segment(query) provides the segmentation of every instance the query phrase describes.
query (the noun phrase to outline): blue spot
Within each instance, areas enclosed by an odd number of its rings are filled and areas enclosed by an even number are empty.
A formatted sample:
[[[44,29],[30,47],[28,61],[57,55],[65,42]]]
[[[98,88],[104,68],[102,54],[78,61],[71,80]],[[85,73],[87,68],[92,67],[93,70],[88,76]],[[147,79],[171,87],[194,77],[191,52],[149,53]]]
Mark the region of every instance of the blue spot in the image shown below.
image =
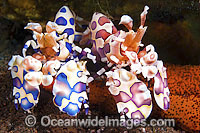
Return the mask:
[[[56,19],[56,24],[60,25],[65,26],[67,25],[67,21],[64,17],[60,17]]]
[[[75,84],[73,88],[73,91],[77,92],[75,93],[79,93],[85,91],[86,91],[86,84],[81,82],[79,82]]]
[[[27,91],[27,95],[29,93],[31,93],[35,101],[36,100],[37,100],[39,93],[39,92],[36,88],[35,90]]]
[[[60,11],[60,12],[65,13],[66,13],[66,9],[63,7]]]
[[[67,83],[68,81],[67,82],[67,77],[64,73],[60,73],[57,77],[56,80],[61,81],[59,82]]]
[[[69,21],[71,25],[74,25],[74,18],[70,18]]]
[[[79,74],[82,74],[80,73],[84,71],[78,71],[77,73],[77,77],[81,78],[80,77],[82,76]]]
[[[67,113],[67,114],[71,116],[75,116],[80,110],[77,104],[73,103],[70,102],[64,109],[63,107],[63,111]]]
[[[86,91],[86,85],[85,83],[77,82],[72,88],[70,85],[67,79],[67,76],[63,73],[61,73],[57,76],[56,81],[54,85],[56,84],[56,87],[59,87],[59,85],[57,86],[58,83],[65,84],[65,88],[62,88],[68,90],[64,95],[65,95],[64,97],[69,100],[72,92],[80,93],[84,91]]]
[[[58,95],[57,94],[54,100],[55,104],[59,106],[63,105],[62,104],[62,99],[65,97]]]
[[[27,49],[28,49],[28,45],[24,45],[24,48]]]
[[[29,102],[26,96],[25,98],[21,99],[21,107],[25,110],[29,109],[34,106],[34,104]],[[24,105],[24,103],[25,103],[25,104]]]
[[[20,93],[18,91],[15,95],[16,100],[17,99],[20,98]]]
[[[64,86],[66,87],[62,89],[68,90],[65,94],[65,98],[69,100],[72,92],[72,88],[71,88],[69,83],[67,79],[67,77],[64,73],[60,73],[57,77],[56,79],[56,83],[54,85],[56,84],[56,87],[59,87],[59,83],[62,84],[66,85]]]
[[[85,114],[88,115],[89,111],[89,108],[86,108],[85,110]]]
[[[72,35],[74,34],[74,30],[72,28],[68,28],[64,30],[64,33],[67,33],[69,35],[67,36]]]
[[[33,69],[29,69],[30,72],[34,72],[34,70]]]
[[[72,50],[72,47],[70,43],[66,42],[66,47],[69,51],[71,54]]]
[[[48,71],[48,75],[51,75],[50,71],[49,73]]]
[[[78,99],[79,102],[82,103],[84,99],[81,95]]]

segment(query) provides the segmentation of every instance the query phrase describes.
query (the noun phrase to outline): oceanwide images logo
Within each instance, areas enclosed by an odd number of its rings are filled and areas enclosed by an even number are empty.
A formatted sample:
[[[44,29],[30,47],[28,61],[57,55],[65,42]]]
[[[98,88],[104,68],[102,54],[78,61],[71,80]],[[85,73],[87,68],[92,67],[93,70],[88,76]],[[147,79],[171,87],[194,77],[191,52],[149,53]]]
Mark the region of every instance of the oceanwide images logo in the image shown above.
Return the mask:
[[[52,119],[48,116],[44,116],[37,122],[40,122],[41,126],[47,127],[51,126],[56,127],[73,127],[71,126],[80,127],[99,127],[97,126],[104,127],[126,127],[127,129],[131,129],[135,127],[142,126],[140,127],[153,126],[160,126],[160,127],[164,126],[168,126],[175,127],[175,120],[173,119],[161,119],[155,120],[157,119],[151,119],[150,122],[146,123],[148,122],[144,119],[126,119],[128,120],[122,119],[116,119],[110,118],[107,116],[103,119],[97,116],[93,118],[92,119],[89,115],[87,119]],[[36,122],[36,117],[32,115],[28,115],[25,119],[25,123],[28,127],[32,127],[35,126]]]

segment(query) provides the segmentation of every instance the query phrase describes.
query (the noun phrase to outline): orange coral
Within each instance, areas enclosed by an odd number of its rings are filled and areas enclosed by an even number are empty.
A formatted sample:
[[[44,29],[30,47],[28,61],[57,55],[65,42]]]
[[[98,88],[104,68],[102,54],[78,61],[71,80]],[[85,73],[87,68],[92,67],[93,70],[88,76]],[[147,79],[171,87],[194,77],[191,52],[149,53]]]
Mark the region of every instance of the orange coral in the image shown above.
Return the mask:
[[[170,108],[166,111],[162,111],[160,115],[166,118],[174,118],[179,126],[183,129],[187,131],[196,130],[200,130],[200,125],[199,127],[200,121],[200,107],[199,109],[200,103],[200,66],[192,66],[188,65],[186,66],[168,65],[168,71],[167,69],[168,79],[168,86],[170,89]]]
[[[167,111],[163,111],[161,112],[161,116],[165,118],[171,118],[175,119],[176,123],[176,125],[180,127],[184,130],[188,131],[195,130],[200,130],[200,125],[199,127],[200,121],[200,110],[199,105],[200,101],[200,97],[197,97],[193,95],[188,96],[190,97],[185,97],[178,95],[173,95],[173,93],[170,97],[170,107]]]
[[[168,82],[168,86],[170,89],[170,93],[173,95],[188,96],[193,95],[198,96],[196,95],[200,96],[200,66],[189,66],[191,65],[183,66],[173,65],[169,65],[167,66]]]

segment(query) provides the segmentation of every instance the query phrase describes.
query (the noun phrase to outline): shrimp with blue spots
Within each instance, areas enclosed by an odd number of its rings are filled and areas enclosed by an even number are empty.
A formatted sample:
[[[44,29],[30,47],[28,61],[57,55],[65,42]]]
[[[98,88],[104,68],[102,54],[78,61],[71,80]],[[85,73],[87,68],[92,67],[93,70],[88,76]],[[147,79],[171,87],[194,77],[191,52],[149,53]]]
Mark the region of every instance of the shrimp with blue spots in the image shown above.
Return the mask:
[[[26,111],[30,111],[30,109],[34,107],[38,102],[40,93],[40,89],[39,86],[42,82],[42,79],[43,75],[41,71],[40,70],[42,66],[42,63],[38,60],[30,56],[28,56],[24,58],[18,55],[14,55],[8,65],[10,66],[9,69],[10,71],[11,69],[11,73],[13,81],[13,96],[15,96],[15,100],[14,101],[16,109],[18,109],[18,104]]]
[[[75,31],[75,22],[78,18],[79,21],[83,21],[81,17],[76,16],[74,12],[70,10],[67,6],[63,6],[57,13],[54,21],[57,25],[56,31],[59,38],[65,35],[66,38],[59,42],[60,44],[60,51],[56,53],[58,54],[61,60],[65,61],[63,60],[67,58],[62,58],[67,54],[65,53],[69,54],[74,52],[78,52],[79,55],[77,57],[76,54],[72,55],[72,58],[76,60],[80,60],[83,56],[85,56],[90,59],[94,62],[96,62],[96,56],[94,56],[91,54],[91,50],[88,48],[83,49],[78,46],[77,47],[74,43],[75,41],[78,42],[80,41],[82,37],[82,33],[78,32]]]
[[[91,55],[91,50],[88,48],[83,49],[75,45],[73,42],[77,40],[76,35],[78,35],[75,31],[75,25],[74,16],[68,7],[63,6],[59,11],[56,16],[55,22],[48,21],[46,28],[46,32],[42,32],[42,26],[38,23],[28,23],[25,28],[33,31],[33,40],[28,40],[25,44],[22,50],[23,57],[17,55],[12,58],[8,65],[12,75],[13,81],[13,94],[15,97],[15,105],[17,109],[19,104],[25,111],[29,111],[38,103],[40,92],[40,86],[53,92],[54,96],[53,100],[55,105],[59,107],[60,110],[72,116],[74,116],[84,107],[87,114],[89,108],[88,103],[87,90],[87,76],[85,76],[90,74],[85,67],[86,61],[79,61],[84,57],[91,59],[95,62],[95,56]],[[26,54],[26,52],[31,45],[35,53],[31,56]]]
[[[86,62],[84,61],[75,62],[74,60],[69,60],[65,65],[64,64],[58,72],[56,76],[55,82],[53,86],[53,93],[54,97],[53,101],[56,106],[60,109],[60,111],[64,112],[71,116],[76,116],[79,111],[84,107],[87,115],[89,108],[88,103],[87,90],[86,92],[87,87],[86,85],[87,79],[87,75],[89,75],[89,73],[86,69],[85,66]]]
[[[63,34],[66,33],[67,33],[68,37],[67,37],[69,41],[69,43],[73,43],[75,41],[79,41],[81,39],[82,35],[82,33],[78,32],[75,31],[75,19],[76,17],[74,12],[70,10],[67,6],[64,6],[57,12],[54,22],[58,25],[58,29],[57,30],[58,36]],[[78,18],[80,18],[79,16]]]

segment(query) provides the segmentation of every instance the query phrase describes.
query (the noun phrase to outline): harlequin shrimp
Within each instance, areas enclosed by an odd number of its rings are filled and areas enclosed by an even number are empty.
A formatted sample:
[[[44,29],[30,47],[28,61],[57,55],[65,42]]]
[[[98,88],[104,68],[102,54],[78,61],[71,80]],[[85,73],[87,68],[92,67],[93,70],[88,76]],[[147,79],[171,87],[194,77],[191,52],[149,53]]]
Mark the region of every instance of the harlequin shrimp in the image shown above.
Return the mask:
[[[146,118],[150,115],[152,108],[152,101],[151,97],[150,92],[147,88],[145,84],[141,81],[137,79],[136,75],[122,68],[121,69],[117,69],[107,72],[106,73],[108,80],[106,84],[106,85],[110,87],[108,88],[110,92],[113,96],[117,104],[117,107],[118,111],[121,115],[121,119],[124,120],[126,115],[129,118],[138,119],[142,119]]]
[[[118,111],[121,115],[121,118],[124,118],[124,115],[130,118],[140,118],[138,119],[146,118],[150,115],[152,108],[152,102],[150,92],[146,86],[143,82],[137,79],[137,74],[142,74],[148,81],[154,77],[154,96],[156,101],[160,108],[167,110],[169,107],[169,90],[167,84],[167,80],[166,69],[163,65],[162,61],[157,60],[158,56],[154,49],[153,45],[149,45],[145,47],[141,52],[139,48],[145,46],[141,42],[143,36],[147,28],[148,27],[144,26],[149,7],[145,5],[144,10],[141,14],[141,24],[139,28],[136,32],[132,30],[133,20],[130,16],[126,15],[122,16],[119,24],[123,24],[128,30],[127,32],[120,30],[118,31],[110,19],[109,19],[104,15],[100,13],[94,13],[90,24],[86,31],[83,34],[83,38],[81,41],[83,44],[89,40],[93,45],[92,50],[93,54],[97,56],[97,61],[107,62],[107,66],[100,69],[97,73],[97,75],[106,74],[108,79],[107,84],[109,91],[113,95],[115,100],[117,104]],[[106,72],[114,63],[115,67],[110,71]],[[123,68],[128,66],[130,67],[130,72]],[[90,77],[90,82],[95,79],[92,77]]]
[[[75,31],[75,20],[83,21],[82,20],[82,18],[78,16],[76,16],[74,12],[70,10],[67,6],[63,6],[58,12],[56,15],[54,22],[57,24],[57,31],[56,35],[60,38],[61,36],[61,39],[63,35],[66,36],[65,42],[67,43],[66,45],[67,48],[71,50],[70,51],[72,54],[72,50],[76,51],[82,55],[83,56],[77,56],[80,57],[85,56],[90,59],[94,62],[96,62],[96,57],[91,54],[91,50],[88,48],[83,49],[75,45],[74,46],[74,41],[78,41],[79,42],[82,37],[82,33],[78,32]],[[59,54],[62,55],[66,55],[66,51],[61,52],[63,51],[61,50],[66,48],[65,47],[63,44],[60,44],[60,49],[61,49]],[[70,44],[72,45],[67,45]],[[67,42],[66,41],[67,39]]]
[[[75,15],[76,14],[67,7],[68,6],[63,6],[58,12],[56,15],[54,22],[58,25],[57,30],[57,35],[59,36],[63,34],[67,34],[68,37],[67,37],[69,41],[69,43],[73,43],[75,41],[79,41],[82,35],[82,33],[76,32],[75,29],[75,19],[83,19]]]
[[[97,61],[107,62],[108,66],[109,67],[110,67],[114,64],[121,65],[129,65],[125,63],[129,58],[133,58],[135,57],[131,57],[131,53],[136,52],[138,52],[140,44],[141,46],[143,45],[140,43],[143,36],[147,28],[148,27],[143,27],[144,25],[148,7],[146,6],[141,16],[141,25],[137,32],[135,33],[132,29],[132,19],[127,15],[122,16],[120,24],[124,24],[129,30],[128,34],[124,31],[121,31],[123,30],[118,31],[110,19],[109,19],[104,15],[100,13],[94,13],[90,24],[86,31],[83,34],[83,38],[80,43],[84,43],[88,40],[93,44],[92,51],[93,54],[97,56]],[[100,75],[106,71],[105,68],[103,68],[96,73]],[[92,78],[90,81],[94,80]]]
[[[18,103],[20,104],[23,109],[27,111],[37,104],[38,102],[40,92],[39,85],[41,84],[43,76],[42,72],[40,71],[42,66],[42,63],[36,59],[30,56],[28,56],[24,58],[18,55],[19,56],[13,56],[9,63],[8,62],[9,68],[10,71],[11,69],[11,73],[13,80],[13,96],[15,96],[15,100],[14,102],[17,109],[18,109]]]
[[[69,115],[74,116],[79,112],[82,106],[83,105],[87,114],[89,105],[87,104],[88,100],[86,89],[87,88],[86,84],[87,80],[87,75],[89,75],[89,72],[87,71],[85,66],[86,62],[76,62],[73,60],[71,60],[64,65],[62,67],[58,72],[56,78],[53,88],[54,100],[53,100],[55,105],[58,106],[61,111],[65,112]]]
[[[15,104],[18,108],[17,103],[19,103],[24,110],[28,111],[35,106],[38,102],[40,90],[39,85],[43,86],[43,88],[47,88],[52,91],[54,96],[53,100],[55,105],[62,111],[70,115],[75,116],[80,111],[81,107],[85,108],[86,114],[88,111],[88,99],[86,89],[88,88],[86,84],[87,78],[88,72],[85,67],[86,61],[80,61],[81,57],[85,56],[91,59],[95,62],[95,56],[91,55],[91,52],[88,48],[82,49],[74,44],[73,42],[78,40],[81,34],[75,31],[75,17],[67,6],[63,6],[58,12],[55,18],[55,22],[49,21],[46,26],[46,31],[44,34],[42,31],[42,26],[38,23],[28,23],[25,29],[29,29],[33,31],[33,36],[34,40],[30,40],[26,42],[22,51],[24,58],[18,55],[13,57],[9,63],[10,68],[13,80],[13,94],[15,97]],[[26,52],[31,45],[35,52],[32,56],[27,56]],[[81,56],[76,57],[78,52]]]

